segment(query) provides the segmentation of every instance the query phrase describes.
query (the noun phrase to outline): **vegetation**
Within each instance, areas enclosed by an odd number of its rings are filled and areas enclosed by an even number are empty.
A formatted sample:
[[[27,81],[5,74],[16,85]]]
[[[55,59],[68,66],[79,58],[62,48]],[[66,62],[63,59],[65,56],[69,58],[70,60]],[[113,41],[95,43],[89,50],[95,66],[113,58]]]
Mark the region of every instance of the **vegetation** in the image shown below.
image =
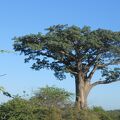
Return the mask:
[[[106,111],[99,107],[96,107],[89,109],[87,105],[87,98],[91,89],[97,85],[104,84],[108,84],[113,82],[120,81],[120,66],[119,68],[120,60],[120,32],[114,32],[110,30],[100,29],[96,30],[92,30],[87,26],[80,28],[76,26],[59,25],[55,25],[48,28],[46,34],[42,34],[40,33],[36,34],[32,34],[16,38],[14,38],[14,50],[22,53],[26,56],[25,63],[31,60],[35,60],[31,68],[37,70],[45,68],[53,70],[56,77],[60,80],[66,79],[66,73],[68,73],[75,78],[76,93],[75,96],[75,104],[72,100],[73,94],[63,89],[52,86],[53,87],[46,86],[45,88],[41,88],[34,92],[34,94],[31,98],[27,99],[19,96],[13,96],[8,92],[5,91],[3,87],[0,87],[0,92],[7,96],[12,98],[7,102],[0,105],[0,120],[120,120],[120,110]],[[92,82],[92,78],[96,71],[102,72],[96,81]],[[0,50],[0,53],[5,53],[5,52],[9,53],[11,51]],[[0,77],[3,76],[5,75],[0,75]]]
[[[66,73],[68,73],[73,77],[75,78],[76,92],[76,107],[79,109],[83,109],[87,108],[87,98],[91,89],[95,86],[98,85],[103,84],[107,84],[118,81],[120,80],[120,68],[116,65],[120,64],[120,32],[114,32],[110,30],[100,29],[95,30],[91,30],[90,27],[86,26],[82,28],[80,28],[76,26],[58,25],[54,25],[54,26],[49,27],[46,34],[42,34],[40,33],[36,34],[32,34],[16,38],[14,38],[14,50],[22,53],[26,56],[25,61],[25,63],[30,61],[31,60],[35,61],[31,68],[37,70],[39,70],[45,68],[53,70],[55,72],[55,76],[59,79],[62,80],[66,77]],[[92,82],[93,74],[97,71],[101,72],[101,76],[99,76],[95,82]]]
[[[110,110],[112,111],[108,111],[108,112],[110,116],[113,120],[119,120],[120,118],[120,110]]]
[[[72,93],[68,92],[63,89],[58,88],[53,86],[52,87],[46,86],[45,88],[41,88],[37,90],[34,94],[34,95],[30,100],[35,102],[36,100],[36,105],[37,103],[40,107],[41,105],[43,106],[47,106],[52,107],[50,106],[59,107],[63,107],[67,104],[69,104],[70,98],[71,96],[72,98]]]
[[[34,96],[27,100],[20,97],[16,97],[6,103],[0,105],[0,120],[119,120],[120,116],[120,111],[105,111],[101,108],[99,107],[95,107],[91,109],[85,110],[79,110],[74,107],[70,98],[72,94],[62,89],[55,87],[48,87],[48,86],[44,88],[40,88],[37,92],[35,92]],[[61,102],[65,103],[64,104],[64,106],[59,105],[57,104],[56,106],[56,101],[59,102],[58,97],[53,97],[59,92],[60,103]],[[48,104],[52,102],[52,104]],[[50,91],[50,92],[48,91],[49,89]],[[42,100],[44,99],[45,101]],[[69,105],[68,103],[69,100]]]
[[[13,51],[5,50],[0,50],[0,53],[15,53]]]

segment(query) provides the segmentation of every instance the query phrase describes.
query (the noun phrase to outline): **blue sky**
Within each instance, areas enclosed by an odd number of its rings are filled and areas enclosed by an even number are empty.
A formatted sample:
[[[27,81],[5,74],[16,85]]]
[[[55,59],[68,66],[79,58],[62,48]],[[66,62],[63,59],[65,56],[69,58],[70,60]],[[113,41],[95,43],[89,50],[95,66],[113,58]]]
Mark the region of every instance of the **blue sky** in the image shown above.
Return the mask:
[[[76,25],[81,27],[85,25],[91,26],[92,29],[102,28],[109,29],[116,31],[120,31],[120,1],[118,0],[58,0],[18,0],[0,0],[0,49],[4,49],[13,50],[13,45],[12,47],[13,42],[12,38],[15,36],[19,36],[27,34],[40,32],[44,32],[44,29],[52,25],[59,24],[63,24]],[[30,69],[30,64],[24,64],[24,56],[19,56],[19,53],[12,53],[10,54],[0,54],[0,74],[6,73],[6,76],[0,78],[0,86],[6,87],[4,88],[14,94],[18,94],[16,93],[22,94],[23,89],[30,94],[39,87],[43,87],[47,85],[55,85],[65,89],[69,91],[74,92],[74,79],[69,76],[63,81],[58,81],[54,76],[52,71],[42,70],[38,72]],[[109,85],[99,86],[93,89],[88,99],[90,106],[94,105],[101,106],[106,109],[120,109],[120,97],[119,93],[120,89],[120,82]],[[0,98],[0,102],[5,102],[8,98],[1,95]],[[94,80],[98,75],[98,74],[94,75]]]

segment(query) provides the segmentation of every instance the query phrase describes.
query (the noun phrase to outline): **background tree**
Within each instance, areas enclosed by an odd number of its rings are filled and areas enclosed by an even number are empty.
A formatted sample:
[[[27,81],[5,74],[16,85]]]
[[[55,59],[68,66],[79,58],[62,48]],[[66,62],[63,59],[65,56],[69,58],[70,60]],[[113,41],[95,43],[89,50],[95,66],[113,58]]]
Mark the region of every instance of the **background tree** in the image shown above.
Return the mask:
[[[42,88],[41,88],[34,92],[34,96],[31,98],[32,99],[30,100],[35,102],[36,100],[36,104],[39,106],[55,107],[64,107],[67,103],[68,105],[73,94],[67,91],[66,91],[63,89],[52,86],[52,87],[47,86]]]
[[[14,38],[14,50],[22,53],[26,56],[25,61],[25,63],[31,61],[29,60],[34,60],[34,62],[31,68],[37,70],[44,68],[50,69],[54,71],[57,78],[61,80],[65,79],[66,72],[67,73],[68,73],[75,78],[76,98],[76,105],[79,109],[83,109],[87,107],[87,97],[91,89],[92,88],[97,85],[102,84],[108,84],[120,80],[120,68],[118,65],[120,62],[120,32],[114,32],[110,30],[100,29],[95,30],[91,30],[90,27],[86,26],[85,25],[82,29],[76,26],[58,25],[54,25],[54,26],[49,27],[46,34],[40,34],[42,33],[26,35],[21,37]],[[94,74],[98,70],[102,73],[100,77],[99,75],[97,79],[95,82],[92,82],[92,78]]]

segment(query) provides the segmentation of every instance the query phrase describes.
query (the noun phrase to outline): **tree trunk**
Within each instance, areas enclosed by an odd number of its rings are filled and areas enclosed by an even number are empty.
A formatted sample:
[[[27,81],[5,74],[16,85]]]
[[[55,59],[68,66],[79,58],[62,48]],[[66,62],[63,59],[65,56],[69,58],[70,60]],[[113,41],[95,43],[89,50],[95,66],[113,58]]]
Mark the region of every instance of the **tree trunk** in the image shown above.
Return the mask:
[[[87,98],[90,91],[91,87],[90,83],[84,80],[80,74],[79,75],[75,77],[76,92],[76,99],[75,104],[78,110],[82,109],[86,109],[87,107]]]

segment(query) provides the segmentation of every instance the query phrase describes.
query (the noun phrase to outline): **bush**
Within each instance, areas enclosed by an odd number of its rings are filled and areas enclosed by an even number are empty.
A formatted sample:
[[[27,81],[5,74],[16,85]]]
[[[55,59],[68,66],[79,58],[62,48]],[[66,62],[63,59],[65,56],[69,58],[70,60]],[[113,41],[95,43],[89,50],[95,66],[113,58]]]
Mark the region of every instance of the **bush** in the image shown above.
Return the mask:
[[[94,111],[96,115],[97,113],[97,117],[98,116],[100,120],[112,120],[112,119],[109,115],[103,108],[99,107],[94,107],[93,109],[93,113]]]
[[[36,112],[35,110],[34,113],[37,119],[34,120],[62,120],[61,112],[60,109],[55,108],[53,107],[54,108],[50,107],[39,107]]]
[[[34,107],[35,106],[31,106],[30,102],[21,98],[15,98],[12,100],[8,101],[8,102],[1,105],[0,108],[0,120],[35,120],[36,118],[34,114],[33,115]]]
[[[89,110],[82,110],[78,111],[77,109],[73,107],[69,107],[68,109],[67,107],[65,111],[64,109],[63,120],[101,120],[99,118],[93,111]]]
[[[113,111],[108,111],[109,116],[114,120],[120,120],[120,110],[113,110],[115,111],[111,110]]]

